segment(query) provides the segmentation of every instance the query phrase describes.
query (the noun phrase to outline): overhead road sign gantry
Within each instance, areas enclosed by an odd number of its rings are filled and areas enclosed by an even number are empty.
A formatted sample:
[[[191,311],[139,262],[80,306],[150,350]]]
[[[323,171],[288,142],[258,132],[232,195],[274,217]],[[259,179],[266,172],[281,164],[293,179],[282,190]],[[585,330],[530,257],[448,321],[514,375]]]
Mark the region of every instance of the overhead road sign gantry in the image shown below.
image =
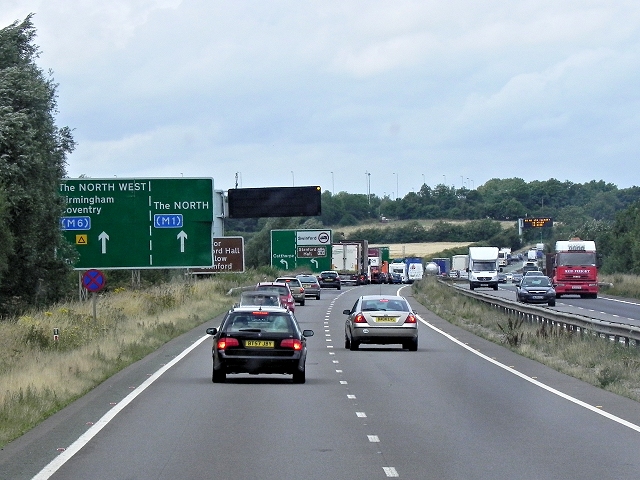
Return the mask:
[[[60,180],[59,191],[65,202],[65,212],[60,223],[66,239],[75,246],[79,256],[75,269],[82,270],[93,268],[106,269],[136,269],[208,267],[213,265],[212,241],[213,207],[213,178],[150,178],[146,179],[124,178],[95,179],[89,178]]]

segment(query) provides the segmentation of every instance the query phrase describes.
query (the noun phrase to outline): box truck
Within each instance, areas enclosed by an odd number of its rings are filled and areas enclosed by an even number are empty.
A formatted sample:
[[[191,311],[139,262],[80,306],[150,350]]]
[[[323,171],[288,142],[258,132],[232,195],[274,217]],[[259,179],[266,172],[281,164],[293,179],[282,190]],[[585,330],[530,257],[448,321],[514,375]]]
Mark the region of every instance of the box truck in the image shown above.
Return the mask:
[[[480,287],[492,288],[498,291],[498,273],[500,269],[498,265],[498,247],[469,247],[469,255],[468,278],[470,291]]]

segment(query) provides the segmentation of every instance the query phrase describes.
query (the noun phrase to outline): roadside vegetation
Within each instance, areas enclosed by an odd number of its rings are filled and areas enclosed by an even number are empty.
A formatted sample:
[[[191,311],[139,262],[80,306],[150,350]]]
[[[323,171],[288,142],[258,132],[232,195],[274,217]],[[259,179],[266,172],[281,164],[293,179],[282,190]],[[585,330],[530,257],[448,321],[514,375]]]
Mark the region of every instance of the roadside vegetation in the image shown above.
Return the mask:
[[[530,324],[518,320],[462,295],[458,295],[450,286],[440,283],[433,277],[428,277],[414,284],[413,290],[415,298],[428,309],[445,320],[487,340],[504,345],[520,355],[533,359],[554,369],[619,395],[640,401],[640,349],[626,347],[597,337],[576,335],[561,330],[557,330]],[[640,290],[640,281],[636,277],[634,286]]]
[[[238,297],[226,294],[233,288],[254,283],[273,272],[265,270],[241,274],[224,274],[211,278],[174,282],[139,290],[119,288],[99,297],[94,321],[92,301],[60,303],[46,310],[32,311],[10,321],[0,322],[0,447],[22,434],[120,370],[149,354],[173,338],[196,327],[227,310]],[[54,328],[58,329],[59,339],[54,341]]]

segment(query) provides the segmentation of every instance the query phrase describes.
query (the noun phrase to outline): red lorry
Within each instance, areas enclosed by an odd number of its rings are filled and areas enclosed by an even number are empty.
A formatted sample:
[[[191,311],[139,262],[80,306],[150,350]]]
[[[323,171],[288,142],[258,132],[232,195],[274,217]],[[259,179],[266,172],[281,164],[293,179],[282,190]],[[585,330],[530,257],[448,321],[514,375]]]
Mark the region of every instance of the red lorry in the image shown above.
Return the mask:
[[[569,294],[577,294],[584,298],[597,298],[598,292],[598,262],[595,241],[584,241],[576,237],[567,241],[557,241],[552,261],[552,279],[557,298]]]

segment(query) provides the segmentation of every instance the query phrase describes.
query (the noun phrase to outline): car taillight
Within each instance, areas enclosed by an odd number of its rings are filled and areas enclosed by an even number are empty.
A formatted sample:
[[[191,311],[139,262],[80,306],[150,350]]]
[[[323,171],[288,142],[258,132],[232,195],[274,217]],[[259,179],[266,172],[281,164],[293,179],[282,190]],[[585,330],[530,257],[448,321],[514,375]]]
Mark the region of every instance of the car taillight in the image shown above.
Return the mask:
[[[405,320],[405,323],[417,323],[417,319],[416,318],[413,314],[409,314]]]
[[[359,315],[358,313],[354,319],[354,323],[367,323],[365,318],[360,312]]]
[[[282,348],[290,348],[297,351],[302,349],[302,343],[299,339],[288,338],[281,341],[280,346]]]
[[[233,338],[229,338],[225,337],[226,338],[221,338],[218,340],[217,347],[218,350],[225,350],[226,348],[239,346],[239,343],[237,339]]]

